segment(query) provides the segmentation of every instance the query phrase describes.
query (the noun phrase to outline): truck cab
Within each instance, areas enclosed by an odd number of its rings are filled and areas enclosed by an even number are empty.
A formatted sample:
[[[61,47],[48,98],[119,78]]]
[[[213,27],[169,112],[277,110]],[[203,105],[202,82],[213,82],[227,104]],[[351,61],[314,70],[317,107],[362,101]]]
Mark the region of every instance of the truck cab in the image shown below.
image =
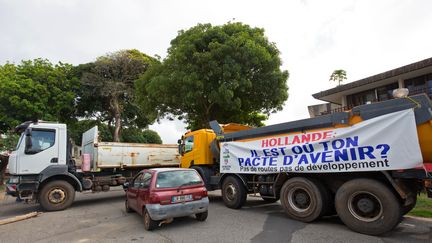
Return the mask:
[[[31,123],[27,122],[17,127],[17,130],[22,132],[15,150],[10,154],[9,161],[9,171],[12,176],[25,175],[39,174],[50,165],[66,165],[67,161],[66,148],[66,124],[49,123],[45,122]]]
[[[178,142],[179,144],[179,153],[181,154],[180,167],[183,168],[192,168],[196,169],[204,180],[208,190],[217,189],[216,183],[219,182],[211,183],[211,177],[217,175],[219,170],[219,149],[218,144],[216,141],[216,133],[211,129],[201,129],[190,132],[186,132]],[[252,127],[250,126],[233,123],[229,123],[220,126],[224,133],[229,133],[252,129]],[[214,188],[208,184],[214,184]]]

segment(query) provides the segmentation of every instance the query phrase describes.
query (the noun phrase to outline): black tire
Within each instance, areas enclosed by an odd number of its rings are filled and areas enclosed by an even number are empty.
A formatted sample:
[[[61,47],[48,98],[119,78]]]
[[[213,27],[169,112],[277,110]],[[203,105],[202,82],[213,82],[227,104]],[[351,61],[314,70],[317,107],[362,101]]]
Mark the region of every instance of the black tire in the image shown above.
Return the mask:
[[[144,209],[143,215],[144,227],[147,231],[151,231],[155,229],[158,225],[158,221],[153,220],[150,216],[147,210]]]
[[[278,198],[270,198],[262,197],[263,200],[267,203],[274,203],[278,201],[280,199]]]
[[[313,179],[306,178],[300,177],[294,177],[285,182],[281,190],[280,199],[283,207],[287,215],[291,218],[304,222],[311,222],[317,219],[322,216],[327,208],[328,199],[326,199],[326,195],[324,195],[323,186],[317,181]]]
[[[195,169],[200,175],[203,180],[207,190],[211,190],[212,189],[210,183],[211,174],[211,170],[209,168],[205,167],[195,166],[190,167],[194,169]]]
[[[125,211],[128,213],[132,213],[133,211],[129,206],[128,201],[126,198],[125,203]]]
[[[401,216],[403,216],[410,212],[416,205],[417,200],[417,196],[418,195],[414,194],[412,196],[411,194],[411,199],[409,200],[413,200],[411,201],[413,202],[407,205],[402,205],[401,208]]]
[[[55,180],[48,183],[41,188],[39,195],[39,202],[43,209],[47,211],[58,211],[63,210],[69,207],[73,203],[75,196],[75,190],[73,186],[67,182],[62,180]]]
[[[401,216],[401,206],[399,201],[391,190],[385,185],[378,181],[370,179],[354,179],[343,184],[338,190],[336,194],[335,203],[337,212],[342,221],[352,230],[361,233],[371,235],[379,235],[390,231],[399,223]]]
[[[207,219],[208,215],[208,211],[206,211],[201,213],[195,214],[196,219],[199,221],[205,221]]]
[[[225,205],[230,208],[234,209],[238,209],[242,207],[244,204],[246,200],[247,194],[246,189],[242,182],[238,177],[233,176],[229,176],[224,179],[224,180],[222,184],[222,197]]]

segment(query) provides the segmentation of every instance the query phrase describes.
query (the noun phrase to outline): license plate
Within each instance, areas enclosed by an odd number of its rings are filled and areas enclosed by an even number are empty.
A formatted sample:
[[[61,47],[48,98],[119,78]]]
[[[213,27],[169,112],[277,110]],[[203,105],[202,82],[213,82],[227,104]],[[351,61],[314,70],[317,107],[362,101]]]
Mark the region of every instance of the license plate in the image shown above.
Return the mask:
[[[192,196],[190,193],[189,195],[185,195],[175,196],[172,197],[172,203],[179,202],[187,201],[192,200]]]

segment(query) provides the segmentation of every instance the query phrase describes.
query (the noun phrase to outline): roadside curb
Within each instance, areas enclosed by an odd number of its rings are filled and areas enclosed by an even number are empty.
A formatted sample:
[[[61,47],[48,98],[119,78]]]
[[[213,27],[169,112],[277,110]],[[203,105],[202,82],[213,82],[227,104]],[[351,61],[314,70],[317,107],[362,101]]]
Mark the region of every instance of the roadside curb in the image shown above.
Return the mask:
[[[406,218],[413,219],[421,221],[423,221],[427,222],[432,223],[432,218],[428,218],[413,216],[403,216]]]

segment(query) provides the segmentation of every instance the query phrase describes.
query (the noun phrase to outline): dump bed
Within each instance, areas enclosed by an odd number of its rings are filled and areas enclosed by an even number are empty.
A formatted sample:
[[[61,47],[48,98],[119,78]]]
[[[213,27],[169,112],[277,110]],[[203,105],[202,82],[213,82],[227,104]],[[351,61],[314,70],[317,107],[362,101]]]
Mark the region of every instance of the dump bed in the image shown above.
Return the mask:
[[[129,143],[107,142],[98,142],[98,130],[97,126],[84,133],[82,139],[82,154],[90,154],[91,171],[98,171],[107,168],[117,168],[121,169],[134,168],[165,167],[175,167],[179,166],[180,160],[177,145],[173,144],[149,144]]]

